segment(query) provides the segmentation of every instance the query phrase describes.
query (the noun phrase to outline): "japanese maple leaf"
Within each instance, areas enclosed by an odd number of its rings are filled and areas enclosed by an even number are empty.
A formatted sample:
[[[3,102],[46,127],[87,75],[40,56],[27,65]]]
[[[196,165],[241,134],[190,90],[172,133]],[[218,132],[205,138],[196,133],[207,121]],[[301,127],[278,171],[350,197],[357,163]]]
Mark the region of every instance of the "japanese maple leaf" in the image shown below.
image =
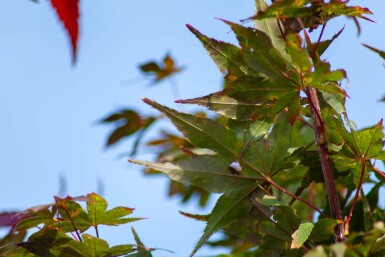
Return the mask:
[[[51,3],[55,10],[60,20],[63,24],[66,30],[68,35],[71,42],[73,63],[77,62],[76,61],[77,49],[77,45],[79,30],[78,22],[79,16],[79,0],[51,0]]]

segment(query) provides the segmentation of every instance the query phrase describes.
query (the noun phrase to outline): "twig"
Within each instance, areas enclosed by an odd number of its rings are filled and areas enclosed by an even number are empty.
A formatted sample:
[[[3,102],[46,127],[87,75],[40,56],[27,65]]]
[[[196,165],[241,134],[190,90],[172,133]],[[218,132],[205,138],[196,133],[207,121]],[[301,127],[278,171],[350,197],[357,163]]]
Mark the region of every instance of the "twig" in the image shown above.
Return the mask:
[[[295,195],[288,191],[284,188],[282,187],[272,180],[271,179],[270,177],[267,177],[266,180],[268,182],[279,190],[288,195],[303,203],[307,205],[311,208],[319,213],[325,218],[328,218],[320,209],[314,206],[314,205],[307,201]]]

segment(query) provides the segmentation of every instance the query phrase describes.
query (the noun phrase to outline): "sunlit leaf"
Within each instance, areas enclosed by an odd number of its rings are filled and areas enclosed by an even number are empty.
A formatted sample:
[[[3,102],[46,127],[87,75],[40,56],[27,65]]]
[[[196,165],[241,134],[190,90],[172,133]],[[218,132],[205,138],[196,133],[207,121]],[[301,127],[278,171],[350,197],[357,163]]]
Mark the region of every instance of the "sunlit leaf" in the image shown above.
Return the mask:
[[[102,257],[106,256],[106,252],[107,254],[109,250],[109,246],[108,243],[104,240],[97,238],[87,234],[83,234],[82,236],[83,242],[89,252],[89,256],[98,257]]]
[[[91,224],[95,227],[99,225],[105,225],[114,226],[127,223],[136,221],[142,218],[128,218],[127,216],[131,215],[134,209],[126,207],[116,207],[110,210],[107,210],[107,201],[100,196],[94,193],[86,195],[91,199],[87,203],[87,210]]]
[[[309,237],[313,228],[314,228],[314,224],[310,222],[305,222],[307,223],[301,223],[297,230],[292,234],[293,242],[292,240],[291,247],[293,249],[297,249],[301,247]]]
[[[281,54],[285,56],[286,55],[285,48],[285,42],[280,32],[277,20],[274,18],[265,18],[267,19],[257,20],[254,21],[254,28],[265,33],[270,39],[274,48],[276,48]],[[265,0],[255,0],[256,8],[257,11],[262,11],[266,10],[267,6]]]

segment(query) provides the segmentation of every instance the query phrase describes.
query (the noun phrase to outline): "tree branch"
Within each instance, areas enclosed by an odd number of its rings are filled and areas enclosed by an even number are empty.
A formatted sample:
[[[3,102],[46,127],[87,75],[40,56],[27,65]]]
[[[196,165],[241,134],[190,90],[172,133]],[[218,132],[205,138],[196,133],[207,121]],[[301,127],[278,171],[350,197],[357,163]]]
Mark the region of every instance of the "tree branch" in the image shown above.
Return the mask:
[[[330,161],[326,138],[325,135],[325,131],[321,113],[316,89],[308,87],[306,90],[307,91],[307,95],[311,104],[311,108],[313,123],[313,127],[315,134],[316,142],[324,177],[325,186],[327,193],[330,208],[333,218],[337,220],[343,221],[342,213],[337,190]],[[336,225],[334,232],[334,240],[337,242],[341,242],[345,240],[344,231],[344,224],[343,223]]]

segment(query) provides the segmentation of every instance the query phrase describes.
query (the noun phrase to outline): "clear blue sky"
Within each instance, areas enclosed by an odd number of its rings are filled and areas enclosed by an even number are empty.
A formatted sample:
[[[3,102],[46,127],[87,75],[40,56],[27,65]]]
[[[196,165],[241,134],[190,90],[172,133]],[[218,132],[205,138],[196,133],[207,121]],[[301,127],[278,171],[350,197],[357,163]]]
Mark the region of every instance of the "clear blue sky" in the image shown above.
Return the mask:
[[[109,201],[111,207],[122,205],[136,208],[135,216],[150,218],[133,224],[147,246],[169,249],[178,252],[174,255],[157,251],[153,256],[186,256],[193,249],[205,225],[182,217],[177,210],[205,213],[211,209],[197,209],[195,204],[181,206],[178,199],[166,199],[166,178],[144,178],[139,168],[128,164],[125,158],[119,158],[120,154],[129,150],[130,141],[106,150],[103,145],[112,127],[96,125],[99,119],[114,110],[124,107],[132,107],[149,114],[156,113],[140,101],[140,97],[145,96],[177,109],[168,83],[149,88],[145,83],[135,85],[126,82],[139,77],[137,65],[154,58],[160,60],[169,50],[179,63],[189,68],[176,78],[183,98],[197,97],[221,89],[221,75],[194,36],[183,25],[189,23],[209,36],[227,41],[234,41],[228,27],[213,18],[218,17],[234,21],[251,16],[253,12],[253,1],[208,0],[130,1],[119,0],[111,1],[94,0],[81,2],[81,31],[77,66],[71,67],[69,42],[48,1],[42,1],[38,5],[28,0],[4,1],[0,10],[0,169],[2,176],[0,211],[24,209],[28,207],[53,201],[52,195],[59,193],[59,177],[64,175],[67,185],[67,194],[74,196],[81,195],[97,190],[97,180],[102,181],[105,189],[104,197]],[[361,127],[373,125],[384,116],[385,104],[377,102],[385,93],[385,71],[380,58],[359,44],[363,42],[385,50],[385,5],[380,1],[352,1],[351,4],[367,4],[375,14],[373,18],[377,23],[361,22],[364,33],[357,39],[353,21],[342,18],[326,27],[328,37],[345,25],[345,31],[327,53],[327,58],[334,68],[344,67],[349,75],[348,88],[349,99],[347,104],[350,117]],[[108,229],[100,233],[112,244],[133,242],[129,225],[118,228]],[[205,248],[198,255],[211,254],[210,249]],[[150,159],[152,155],[142,154],[139,158]]]

